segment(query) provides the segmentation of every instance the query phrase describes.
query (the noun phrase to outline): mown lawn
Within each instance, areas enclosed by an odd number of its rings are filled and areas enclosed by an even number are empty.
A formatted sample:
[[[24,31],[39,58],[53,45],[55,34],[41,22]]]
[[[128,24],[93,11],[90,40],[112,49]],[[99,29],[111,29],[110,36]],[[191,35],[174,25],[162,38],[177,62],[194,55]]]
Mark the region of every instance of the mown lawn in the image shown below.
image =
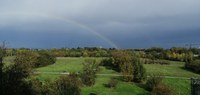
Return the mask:
[[[200,78],[200,75],[184,69],[184,64],[186,63],[182,62],[171,61],[170,63],[171,63],[170,65],[166,65],[152,64],[146,64],[144,65],[147,71],[147,73],[148,75],[154,73],[154,74],[158,73],[164,76],[180,77],[193,78],[191,77]],[[163,82],[174,90],[174,95],[190,95],[191,93],[191,87],[190,80],[188,80],[180,78],[175,78],[169,79],[165,78],[163,81]]]
[[[190,95],[191,93],[191,85],[190,80],[176,79],[164,79],[163,82],[167,85],[173,90],[174,94],[175,95]]]
[[[37,68],[36,71],[41,72],[80,72],[82,69],[82,63],[87,59],[94,59],[98,62],[103,58],[85,58],[81,57],[77,58],[69,57],[65,58],[67,57],[58,57],[56,63],[52,65],[50,65],[43,67]]]
[[[180,77],[189,77],[187,78],[195,77],[200,78],[200,74],[196,74],[190,71],[184,69],[184,64],[186,63],[182,62],[170,61],[170,65],[166,65],[154,64],[144,64],[145,68],[146,68],[147,72],[148,75],[154,73],[159,73],[165,76],[169,76]]]
[[[150,93],[142,88],[138,87],[136,84],[123,82],[121,81],[119,82],[116,88],[108,88],[104,85],[106,85],[108,81],[111,77],[106,77],[98,76],[96,79],[96,84],[94,86],[90,87],[83,87],[82,90],[82,95],[90,95],[88,94],[93,93],[99,95],[150,95]]]

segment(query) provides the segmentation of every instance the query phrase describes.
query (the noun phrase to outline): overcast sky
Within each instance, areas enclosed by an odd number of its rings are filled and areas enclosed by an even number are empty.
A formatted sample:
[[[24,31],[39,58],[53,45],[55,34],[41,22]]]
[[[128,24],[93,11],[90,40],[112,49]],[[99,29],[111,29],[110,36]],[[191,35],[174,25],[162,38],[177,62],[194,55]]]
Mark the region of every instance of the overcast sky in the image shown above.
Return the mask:
[[[99,46],[106,47],[131,48],[143,48],[157,46],[166,47],[179,46],[183,46],[187,43],[200,43],[200,0],[0,0],[0,41],[7,41],[10,47],[28,47],[33,48],[78,47],[78,46],[83,47]]]

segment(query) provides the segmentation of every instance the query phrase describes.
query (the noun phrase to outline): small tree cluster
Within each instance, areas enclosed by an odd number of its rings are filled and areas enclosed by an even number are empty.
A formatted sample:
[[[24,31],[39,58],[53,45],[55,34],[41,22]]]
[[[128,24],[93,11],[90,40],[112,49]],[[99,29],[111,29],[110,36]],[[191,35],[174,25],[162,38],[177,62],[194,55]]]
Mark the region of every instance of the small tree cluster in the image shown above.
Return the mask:
[[[17,52],[16,57],[14,61],[16,61],[14,62],[18,64],[23,63],[26,65],[29,65],[34,68],[37,67],[45,66],[47,65],[54,64],[56,62],[56,58],[47,52],[41,52],[37,53],[39,52],[26,51],[22,51],[18,53]]]
[[[167,86],[162,83],[163,77],[161,75],[157,75],[154,74],[150,75],[150,76],[147,81],[146,84],[146,86],[147,90],[151,91],[153,94],[154,95],[172,95],[172,90]]]
[[[141,59],[141,62],[145,64],[155,64],[168,65],[170,64],[170,62],[166,60],[159,60],[145,59]]]
[[[123,51],[116,51],[112,53],[112,63],[115,67],[113,68],[116,68],[117,71],[121,72],[123,76],[123,80],[126,81],[131,81],[133,80],[133,76],[134,68],[132,62],[132,56],[130,56],[129,52]]]
[[[147,75],[146,74],[146,70],[143,65],[143,64],[140,60],[139,58],[135,57],[133,59],[134,70],[133,75],[134,76],[133,80],[136,82],[141,82],[145,80]]]
[[[146,83],[147,90],[151,91],[162,82],[163,78],[161,75],[157,75],[153,74],[151,75],[150,75]]]
[[[3,63],[3,57],[5,56],[6,52],[5,43],[2,44],[4,45],[0,45],[0,87],[1,95],[21,95],[23,94],[28,95],[32,95],[32,91],[30,83],[27,79],[27,78],[30,74],[31,70],[30,66],[25,64],[26,63],[19,63],[21,64],[16,63],[12,65],[10,65],[5,67]]]
[[[37,64],[36,62],[35,67],[40,67],[53,64],[56,62],[56,57],[47,52],[39,52],[39,56],[37,58]]]
[[[83,72],[81,74],[81,79],[83,84],[87,86],[91,86],[95,84],[95,79],[96,75],[95,77],[96,72],[98,69],[98,63],[97,65],[96,60],[85,60],[85,62],[83,64]]]
[[[3,91],[4,83],[4,72],[3,67],[4,69],[3,59],[6,53],[5,43],[4,42],[1,46],[0,44],[0,91]]]
[[[80,95],[80,86],[79,88],[80,84],[80,80],[79,82],[77,75],[73,74],[72,74],[68,76],[64,76],[60,77],[61,78],[56,81],[55,82],[53,86],[56,86],[54,87],[57,94],[58,95]]]
[[[75,74],[71,74],[67,76],[62,76],[58,79],[54,81],[48,81],[42,82],[36,79],[32,79],[32,88],[34,92],[34,95],[80,95],[80,90],[81,92],[80,86],[80,82],[77,75]]]
[[[121,72],[123,76],[124,81],[131,81],[140,82],[146,78],[146,71],[144,67],[143,66],[143,65],[140,60],[134,53],[126,51],[116,51],[112,53],[112,63],[115,67],[113,68],[117,68],[117,70]]]
[[[118,80],[114,78],[110,78],[112,79],[109,79],[107,85],[106,83],[106,87],[113,88],[115,88],[117,86],[118,82]]]
[[[195,61],[188,62],[187,61],[185,65],[186,69],[187,69],[191,70],[197,73],[200,73],[200,60],[193,60]]]

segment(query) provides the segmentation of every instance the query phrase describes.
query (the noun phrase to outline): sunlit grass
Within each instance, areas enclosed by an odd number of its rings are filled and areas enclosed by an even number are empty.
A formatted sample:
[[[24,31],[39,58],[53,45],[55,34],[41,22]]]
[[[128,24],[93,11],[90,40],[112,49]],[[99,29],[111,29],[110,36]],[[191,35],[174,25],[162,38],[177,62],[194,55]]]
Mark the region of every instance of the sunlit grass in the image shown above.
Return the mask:
[[[149,92],[144,89],[137,86],[136,84],[132,83],[128,83],[120,81],[115,89],[113,88],[108,88],[104,85],[108,83],[108,81],[111,77],[106,76],[105,78],[105,76],[101,77],[103,76],[99,76],[96,78],[96,82],[94,86],[90,87],[83,87],[82,90],[82,95],[89,95],[90,93],[94,93],[98,95],[150,95]]]
[[[65,58],[67,57],[58,57],[56,63],[52,65],[50,65],[43,67],[37,68],[36,71],[41,72],[80,72],[82,69],[83,64],[82,66],[82,64],[85,60],[86,59],[94,59],[98,62],[103,58],[87,58],[79,57],[81,58],[69,57]]]
[[[159,73],[166,76],[182,77],[186,77],[190,78],[192,77],[196,77],[200,78],[200,75],[198,74],[196,74],[190,71],[184,69],[184,68],[185,63],[183,62],[181,62],[171,61],[169,65],[152,64],[144,64],[145,69],[146,67],[147,73],[148,75],[154,73]]]

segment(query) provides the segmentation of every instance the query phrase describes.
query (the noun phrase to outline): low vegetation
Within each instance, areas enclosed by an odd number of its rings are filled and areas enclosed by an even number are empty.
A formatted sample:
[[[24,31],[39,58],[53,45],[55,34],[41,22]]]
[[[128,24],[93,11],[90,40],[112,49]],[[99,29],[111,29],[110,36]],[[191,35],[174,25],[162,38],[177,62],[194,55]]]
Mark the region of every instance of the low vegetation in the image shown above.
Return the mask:
[[[115,66],[111,68],[117,68],[116,70],[122,73],[123,77],[123,80],[128,82],[131,81],[140,82],[146,79],[146,71],[144,67],[143,66],[143,65],[138,57],[133,53],[125,51],[117,51],[113,52],[111,59],[112,57],[112,64],[114,64],[110,66]]]
[[[200,60],[194,60],[190,62],[187,62],[185,65],[186,69],[192,70],[193,72],[198,73],[200,74]]]
[[[163,76],[159,75],[153,75],[155,74],[150,75],[150,76],[147,81],[146,84],[147,91],[148,90],[152,92],[152,94],[159,95],[173,95],[172,91],[168,85],[167,87],[164,83],[163,85]]]
[[[95,84],[95,81],[96,73],[98,69],[98,63],[97,65],[96,60],[88,60],[90,59],[86,60],[85,61],[83,64],[83,70],[80,76],[81,76],[82,83],[87,86],[91,86]]]
[[[15,56],[9,57],[14,59],[10,62],[6,62],[8,58],[3,58],[9,55],[4,44],[0,48],[0,87],[1,95],[9,95],[13,94],[18,95],[24,94],[31,95],[96,95],[108,95],[106,94],[115,95],[151,95],[149,94],[158,95],[186,95],[190,94],[190,84],[189,80],[184,80],[189,78],[194,77],[200,78],[199,71],[199,63],[198,57],[194,58],[192,56],[193,53],[196,54],[193,50],[177,48],[166,49],[156,48],[141,50],[135,50],[131,49],[123,50],[110,49],[90,48],[64,49],[36,50],[20,49],[11,54]],[[69,56],[67,58],[62,56]],[[177,60],[175,61],[168,61],[170,60]],[[61,56],[63,57],[56,57]],[[160,72],[162,75],[161,77]],[[61,75],[66,74],[68,75]]]
[[[110,78],[107,84],[105,84],[106,87],[111,88],[116,88],[118,83],[118,80],[114,78]]]

